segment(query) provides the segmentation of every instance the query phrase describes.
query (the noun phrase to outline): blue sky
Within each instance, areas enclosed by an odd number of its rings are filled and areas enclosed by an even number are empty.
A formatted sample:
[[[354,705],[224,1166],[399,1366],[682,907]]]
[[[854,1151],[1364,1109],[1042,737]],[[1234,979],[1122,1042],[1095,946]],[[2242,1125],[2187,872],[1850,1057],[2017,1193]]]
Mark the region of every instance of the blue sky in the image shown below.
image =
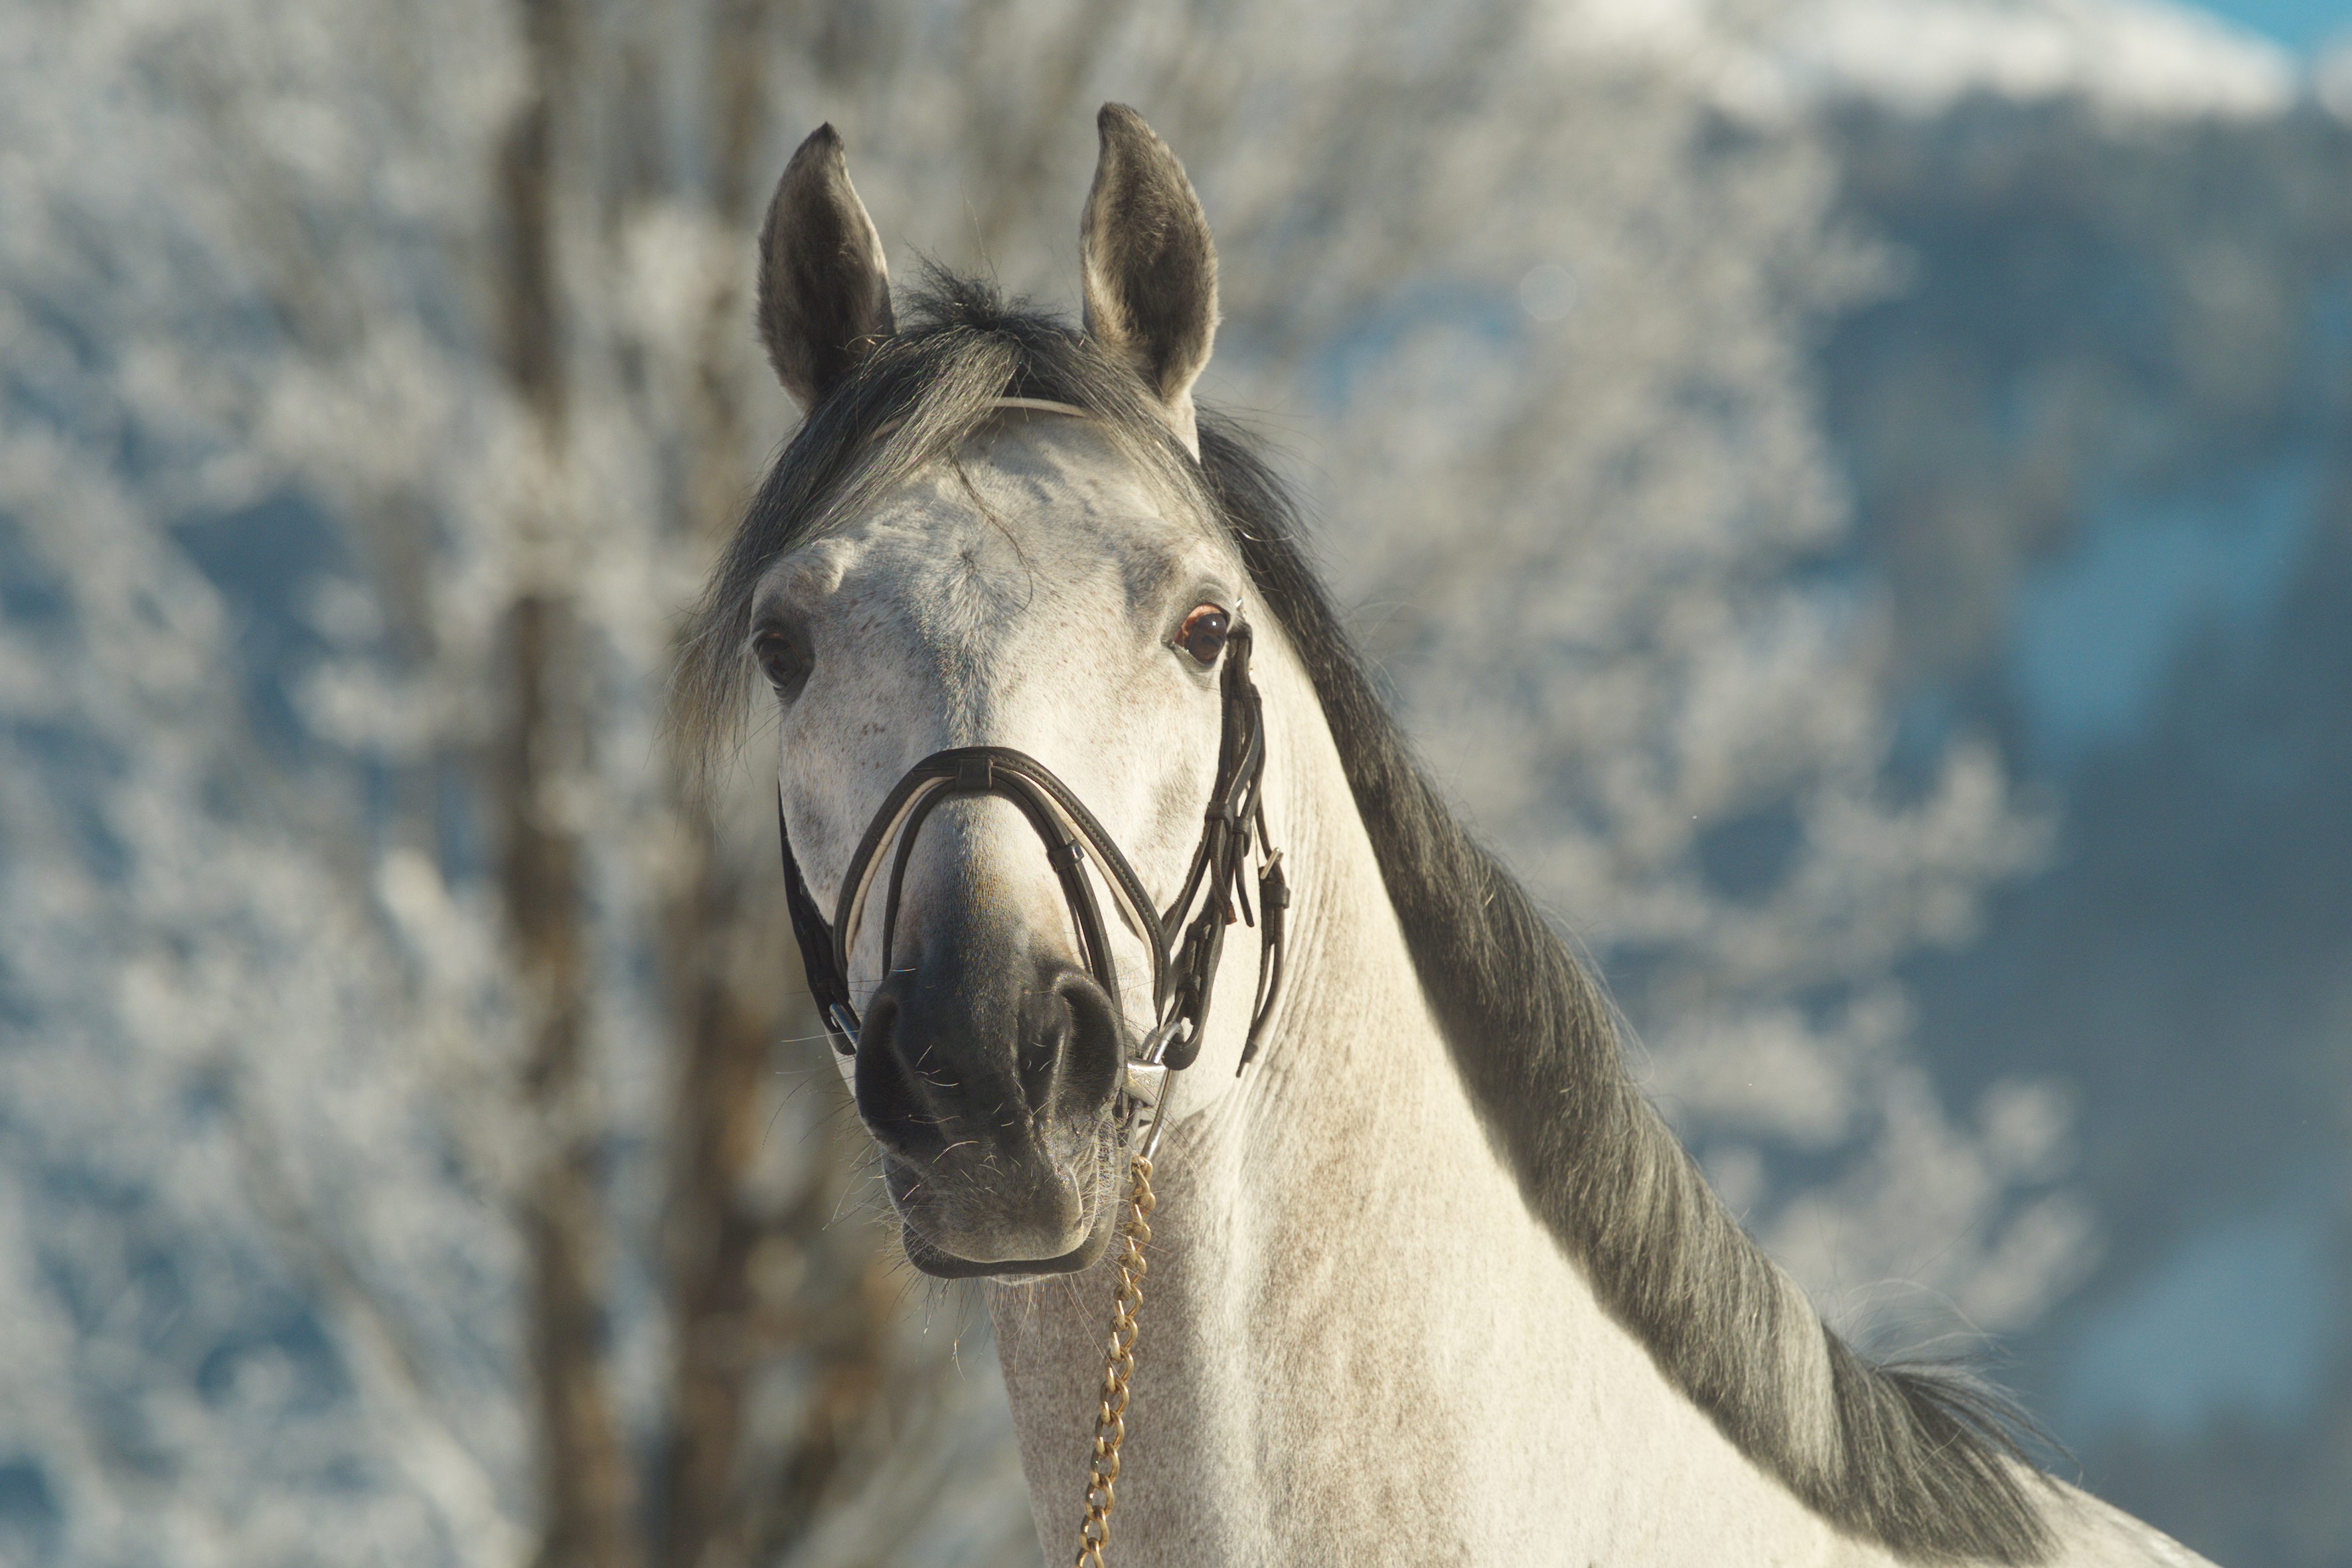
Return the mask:
[[[2296,49],[2310,50],[2339,32],[2352,29],[2352,0],[2210,0],[2202,7]]]

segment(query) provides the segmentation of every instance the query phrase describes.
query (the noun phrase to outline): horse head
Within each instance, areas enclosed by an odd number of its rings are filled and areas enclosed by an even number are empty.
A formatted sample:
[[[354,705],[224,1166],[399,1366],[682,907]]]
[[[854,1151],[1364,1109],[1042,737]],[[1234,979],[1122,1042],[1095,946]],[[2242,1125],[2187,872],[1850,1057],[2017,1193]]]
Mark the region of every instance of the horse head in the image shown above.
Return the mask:
[[[1171,949],[1196,893],[1217,909],[1189,922],[1212,947],[1231,912],[1204,845],[1204,807],[1234,786],[1235,723],[1249,723],[1244,566],[1202,488],[1192,386],[1209,357],[1216,317],[1215,253],[1197,199],[1178,161],[1132,110],[1111,105],[1100,116],[1101,157],[1082,224],[1083,331],[1032,318],[1022,342],[960,340],[958,284],[926,300],[908,331],[895,323],[882,247],[828,125],[803,142],[780,181],[761,236],[758,319],[772,364],[807,416],[754,509],[755,548],[720,579],[741,596],[737,652],[771,689],[779,733],[780,811],[812,979],[843,986],[841,1059],[918,1267],[947,1276],[1076,1270],[1103,1253],[1131,1146],[1163,1083],[1161,1055],[1181,1066],[1204,1042],[1169,1022]],[[1230,1057],[1238,1032],[1213,1031]]]

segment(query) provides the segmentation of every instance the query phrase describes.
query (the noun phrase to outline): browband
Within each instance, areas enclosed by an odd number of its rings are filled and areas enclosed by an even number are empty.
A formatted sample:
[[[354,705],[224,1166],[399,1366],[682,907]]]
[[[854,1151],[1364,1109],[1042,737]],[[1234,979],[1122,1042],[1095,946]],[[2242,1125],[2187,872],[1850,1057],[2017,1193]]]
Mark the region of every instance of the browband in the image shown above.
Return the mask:
[[[1046,399],[1013,396],[1003,396],[992,400],[988,406],[994,408],[1009,408],[1061,414],[1080,417],[1095,417],[1091,411],[1070,404]],[[906,415],[887,421],[877,426],[874,434],[875,438],[887,436],[905,422]]]

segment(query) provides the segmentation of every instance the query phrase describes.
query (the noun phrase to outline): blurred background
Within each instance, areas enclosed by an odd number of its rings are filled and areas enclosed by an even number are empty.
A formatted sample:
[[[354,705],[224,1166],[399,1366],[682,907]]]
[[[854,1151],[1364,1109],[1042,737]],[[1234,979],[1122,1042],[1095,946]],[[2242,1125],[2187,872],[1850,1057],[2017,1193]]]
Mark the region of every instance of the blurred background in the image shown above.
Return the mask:
[[[1842,1326],[1874,1346],[1979,1356],[2072,1452],[2054,1464],[2227,1564],[2352,1564],[2352,58],[2341,5],[2237,0],[2231,18],[2142,0],[16,0],[0,33],[0,1563],[646,1568],[1036,1562],[983,1308],[899,1260],[787,939],[754,727],[715,815],[688,807],[660,724],[673,620],[794,416],[755,349],[748,293],[758,216],[790,148],[830,119],[904,281],[926,255],[1068,309],[1098,102],[1134,102],[1186,160],[1219,233],[1226,321],[1203,393],[1259,429],[1311,506],[1332,582],[1445,784],[1607,973],[1641,1073],[1732,1201]]]

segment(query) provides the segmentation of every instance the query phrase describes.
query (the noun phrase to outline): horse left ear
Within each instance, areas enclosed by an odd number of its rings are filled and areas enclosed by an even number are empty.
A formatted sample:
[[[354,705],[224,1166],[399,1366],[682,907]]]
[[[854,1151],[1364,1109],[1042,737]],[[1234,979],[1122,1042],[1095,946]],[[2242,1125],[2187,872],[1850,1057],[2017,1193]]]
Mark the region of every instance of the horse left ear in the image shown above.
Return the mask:
[[[1217,321],[1216,258],[1205,216],[1181,163],[1132,108],[1109,102],[1098,113],[1099,160],[1081,225],[1084,321],[1088,333],[1105,351],[1132,365],[1160,401],[1179,438],[1197,458],[1199,446],[1192,388],[1210,357]]]

